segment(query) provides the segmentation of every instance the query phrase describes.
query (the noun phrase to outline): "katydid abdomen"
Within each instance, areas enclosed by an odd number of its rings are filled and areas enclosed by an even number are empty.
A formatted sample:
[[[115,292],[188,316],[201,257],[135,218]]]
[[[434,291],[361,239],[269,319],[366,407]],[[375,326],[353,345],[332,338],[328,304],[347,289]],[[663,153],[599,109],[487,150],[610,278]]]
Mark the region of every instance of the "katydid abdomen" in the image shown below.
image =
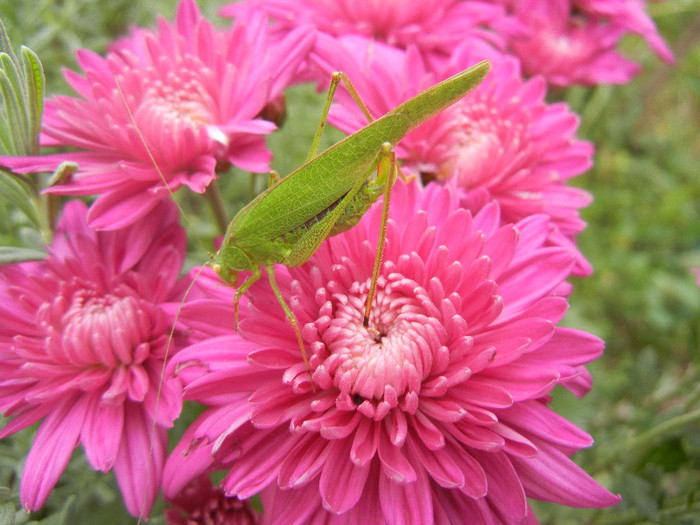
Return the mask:
[[[446,80],[413,97],[385,115],[340,141],[306,163],[261,194],[238,213],[227,229],[222,250],[230,246],[253,250],[304,224],[315,216],[322,213],[353,189],[359,180],[366,179],[384,144],[396,145],[407,133],[464,96],[481,82],[489,69],[489,62],[482,62]],[[264,265],[283,261],[254,257],[259,264]]]

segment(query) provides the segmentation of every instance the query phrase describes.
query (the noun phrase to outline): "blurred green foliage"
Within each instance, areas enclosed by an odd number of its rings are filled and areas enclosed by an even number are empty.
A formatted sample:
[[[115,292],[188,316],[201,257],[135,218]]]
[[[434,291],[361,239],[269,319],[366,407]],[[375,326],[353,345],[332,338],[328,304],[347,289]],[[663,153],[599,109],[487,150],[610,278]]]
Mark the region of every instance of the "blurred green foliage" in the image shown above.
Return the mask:
[[[533,501],[539,519],[545,524],[618,523],[690,524],[700,522],[700,292],[689,269],[700,266],[700,9],[700,0],[676,0],[650,4],[650,10],[679,60],[675,68],[660,62],[639,38],[631,37],[625,42],[625,53],[641,62],[644,71],[627,85],[575,88],[560,94],[582,118],[580,136],[596,143],[595,168],[573,182],[591,192],[596,200],[582,213],[590,225],[580,237],[580,248],[596,269],[593,276],[575,282],[567,324],[600,335],[608,344],[604,356],[589,367],[595,380],[592,392],[581,401],[562,389],[554,393],[553,408],[592,434],[597,445],[576,455],[576,462],[612,491],[622,493],[623,501],[612,509],[582,510]],[[156,12],[172,20],[176,1],[140,2],[133,0],[102,1],[76,0],[23,2],[8,0],[0,3],[0,15],[15,46],[26,44],[38,54],[45,68],[48,94],[70,92],[59,73],[63,67],[75,68],[74,51],[83,47],[102,53],[110,41],[124,33],[131,24],[153,26]],[[79,451],[44,509],[30,519],[46,519],[65,510],[67,523],[134,523],[122,508],[113,477],[91,472]],[[274,165],[283,175],[304,161],[323,101],[311,86],[298,86],[287,92],[288,118],[281,131],[270,137],[270,147],[276,154]],[[19,463],[31,444],[31,431],[0,441],[0,486],[9,487],[10,498],[0,491],[0,512],[17,499]],[[20,215],[7,206],[0,206],[0,244],[32,245],[38,241]],[[251,182],[248,176],[232,176],[236,184],[222,188],[231,216],[265,181]],[[192,212],[193,225],[204,237],[213,235],[210,217]],[[212,19],[221,2],[200,0],[203,12]],[[189,263],[202,263],[202,254],[195,254]],[[30,518],[18,510],[18,524]],[[163,523],[155,514],[150,523]],[[337,139],[338,134],[329,135],[327,143]],[[190,208],[187,196],[182,205]]]
[[[671,44],[679,62],[674,67],[661,63],[637,37],[627,40],[626,53],[639,59],[644,71],[628,85],[572,89],[565,97],[582,118],[580,136],[596,144],[595,167],[574,182],[595,195],[594,203],[582,213],[589,225],[579,239],[580,247],[596,271],[590,278],[575,281],[567,324],[594,332],[606,341],[606,353],[590,367],[594,381],[592,392],[581,401],[559,390],[552,406],[592,434],[597,444],[576,456],[576,461],[604,485],[622,495],[623,501],[614,508],[599,510],[571,509],[549,504],[537,504],[538,515],[544,524],[589,523],[613,524],[632,523],[688,524],[700,521],[700,292],[689,269],[700,266],[700,33],[700,3],[684,1],[649,5],[661,32]]]

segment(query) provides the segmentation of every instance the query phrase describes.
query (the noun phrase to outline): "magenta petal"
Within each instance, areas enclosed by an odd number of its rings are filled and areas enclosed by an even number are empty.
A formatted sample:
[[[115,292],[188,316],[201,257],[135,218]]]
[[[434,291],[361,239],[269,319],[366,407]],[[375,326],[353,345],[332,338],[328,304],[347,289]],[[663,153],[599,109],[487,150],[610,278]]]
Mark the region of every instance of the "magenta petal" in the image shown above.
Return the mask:
[[[385,432],[381,432],[379,436],[379,443],[378,452],[381,462],[383,475],[395,482],[402,483],[407,483],[414,482],[416,478],[416,471],[402,452],[402,448],[393,444]]]
[[[114,467],[114,471],[123,496],[126,507],[132,515],[147,518],[160,489],[161,479],[167,446],[167,431],[159,427],[154,428],[153,424],[138,406],[128,402],[125,407],[124,434]]]
[[[477,523],[481,525],[502,525],[502,523],[489,507],[487,499],[482,497],[477,499],[470,498],[466,498],[458,491],[449,489],[433,490],[434,523],[441,525],[451,525],[457,523],[463,523],[468,519],[470,523]]]
[[[452,458],[462,473],[464,478],[464,484],[460,488],[461,492],[472,498],[481,498],[487,495],[488,487],[487,477],[481,464],[472,456],[467,448],[450,439],[446,445],[446,451]]]
[[[158,200],[153,198],[145,187],[134,188],[133,186],[128,186],[124,189],[111,191],[100,196],[91,207],[88,218],[91,226],[100,230],[115,230],[132,224],[150,212],[157,205]]]
[[[189,427],[168,458],[163,471],[163,494],[170,499],[175,498],[187,485],[190,481],[209,469],[214,460],[210,444],[193,444],[194,435],[198,429],[198,423],[207,417],[209,413],[205,412]]]
[[[358,466],[352,463],[349,458],[350,452],[349,442],[337,441],[331,445],[328,458],[321,475],[319,489],[325,508],[332,512],[340,514],[346,512],[356,504],[361,496],[370,470],[370,465]]]
[[[532,358],[550,362],[548,363],[564,362],[570,365],[577,365],[589,363],[597,358],[603,353],[604,343],[600,338],[586,332],[566,327],[558,327],[546,346],[534,353]]]
[[[414,459],[414,463],[419,463],[426,469],[432,480],[441,486],[447,488],[452,488],[464,486],[465,478],[457,463],[452,458],[444,449],[440,449],[432,451],[426,451],[423,447],[413,445],[413,440],[407,441],[407,447]]]
[[[590,390],[592,386],[592,377],[586,368],[582,366],[580,367],[576,367],[576,373],[578,374],[572,377],[564,379],[559,383],[570,391],[576,396],[580,398],[586,395]]]
[[[499,420],[507,424],[521,429],[525,435],[529,436],[533,435],[545,440],[550,443],[574,449],[584,448],[592,445],[593,441],[589,435],[575,425],[553,411],[542,402],[533,400],[520,402],[505,410],[497,412]]]
[[[254,495],[273,481],[278,475],[282,462],[289,454],[300,438],[290,434],[287,427],[282,426],[271,430],[256,430],[252,433],[253,439],[248,440],[250,449],[244,451],[244,457],[236,461],[236,468],[231,469],[220,485],[229,493],[235,494],[244,499]]]
[[[260,495],[264,510],[263,525],[299,525],[323,523],[324,522],[311,521],[308,517],[315,515],[328,516],[327,512],[322,508],[317,483],[313,483],[290,490],[284,490],[272,484],[263,490]]]
[[[431,497],[432,492],[427,475],[423,469],[419,468],[416,472],[416,480],[407,484],[396,483],[385,476],[380,476],[379,491],[379,497],[386,520],[393,525],[421,525],[433,522],[433,511]]]
[[[44,403],[40,405],[15,416],[5,424],[5,425],[0,431],[0,439],[3,439],[8,436],[32,425],[50,413],[54,408],[50,403]],[[6,413],[6,416],[11,415]]]
[[[272,382],[268,382],[266,385],[256,390],[250,397],[249,402],[255,407],[253,415],[251,419],[254,425],[260,428],[267,428],[278,425],[282,422],[287,421],[298,415],[303,415],[308,413],[308,398],[291,396],[287,390]]]
[[[570,252],[557,248],[548,248],[530,254],[509,267],[500,278],[499,294],[503,296],[505,305],[503,315],[507,317],[507,313],[516,312],[520,309],[547,295],[555,286],[568,276],[573,265],[574,260]]]
[[[564,454],[552,446],[538,440],[532,439],[538,448],[538,455],[533,458],[519,458],[515,457],[511,459],[527,492],[528,496],[545,501],[552,501],[560,504],[583,508],[599,508],[612,506],[618,503],[621,499],[619,495],[614,495],[605,489]]]
[[[382,432],[381,427],[372,421],[362,419],[357,427],[352,443],[351,454],[351,458],[354,463],[358,465],[367,465],[375,456],[378,444],[379,437],[379,433]]]
[[[50,493],[69,462],[72,453],[78,443],[80,432],[85,418],[86,402],[79,398],[74,404],[69,402],[54,408],[53,412],[49,414],[39,428],[28,456],[23,470],[20,489],[20,497],[24,508],[28,511],[37,510],[44,504]]]
[[[527,504],[526,494],[516,471],[513,466],[513,460],[506,454],[501,452],[493,453],[484,453],[479,452],[474,455],[484,468],[488,479],[488,499],[497,506],[499,513],[506,517],[506,521],[516,523],[525,518],[529,508]]]
[[[92,395],[89,410],[81,434],[81,439],[88,460],[94,469],[106,472],[111,469],[116,459],[123,433],[124,406],[120,404],[114,406],[101,404],[99,396]]]
[[[332,442],[325,440],[315,439],[315,435],[309,435],[299,441],[298,445],[286,457],[283,461],[280,470],[278,481],[280,488],[285,489],[295,487],[299,487],[306,484],[318,474],[323,467],[328,457],[331,447]]]
[[[0,166],[11,168],[16,173],[27,173],[52,172],[66,159],[61,153],[55,155],[33,156],[0,156]]]
[[[508,392],[515,402],[540,397],[551,391],[559,378],[559,373],[550,369],[538,369],[534,367],[524,366],[517,362],[492,369],[488,369],[483,372],[481,377],[486,381],[490,379]]]

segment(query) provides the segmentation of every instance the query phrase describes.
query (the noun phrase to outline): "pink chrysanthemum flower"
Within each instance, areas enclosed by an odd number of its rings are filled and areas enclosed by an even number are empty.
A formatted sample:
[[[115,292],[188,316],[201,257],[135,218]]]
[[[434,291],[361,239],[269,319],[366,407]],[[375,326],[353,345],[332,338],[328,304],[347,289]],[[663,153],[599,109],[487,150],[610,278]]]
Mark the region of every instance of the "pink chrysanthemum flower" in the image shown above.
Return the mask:
[[[528,75],[543,74],[549,83],[558,86],[568,86],[576,84],[591,85],[603,83],[624,84],[639,71],[639,66],[616,51],[619,43],[626,34],[631,33],[641,35],[656,53],[667,62],[673,63],[672,53],[658,32],[653,22],[644,11],[645,2],[640,0],[522,0],[491,0],[498,4],[505,5],[520,21],[526,29],[525,35],[516,35],[510,39],[510,49],[521,59],[524,71]]]
[[[233,16],[251,8],[265,10],[283,31],[306,25],[313,25],[323,32],[333,36],[360,35],[401,48],[415,46],[429,63],[440,62],[449,57],[455,47],[465,45],[478,49],[503,46],[507,37],[523,33],[516,19],[506,16],[504,9],[487,1],[435,0],[412,1],[400,0],[375,0],[360,2],[349,0],[248,0],[244,2],[231,4],[222,9],[220,14]]]
[[[172,364],[186,383],[185,397],[210,406],[188,430],[166,463],[164,485],[165,496],[179,493],[193,477],[211,469],[230,469],[221,484],[228,494],[246,498],[262,491],[266,523],[509,523],[535,521],[526,497],[582,507],[604,507],[619,501],[572,462],[568,456],[592,442],[588,435],[546,407],[549,393],[559,383],[580,396],[588,390],[591,380],[582,365],[602,354],[603,342],[586,332],[556,326],[567,309],[565,279],[575,261],[568,250],[545,246],[548,218],[536,215],[514,225],[502,226],[497,205],[486,206],[473,218],[448,187],[398,183],[394,188],[384,261],[368,328],[363,327],[364,304],[372,270],[382,207],[375,205],[354,229],[326,240],[309,262],[299,268],[278,268],[276,279],[301,325],[313,378],[313,389],[294,334],[267,282],[259,281],[250,290],[237,334],[232,332],[230,307],[232,292],[209,277],[199,280],[201,297],[186,306],[181,321],[204,335],[203,340],[180,352]]]
[[[209,476],[203,475],[194,479],[169,502],[176,507],[165,510],[165,516],[168,525],[254,525],[260,522],[260,513],[254,509],[248,501],[242,501],[234,497],[227,497],[221,488],[214,487]]]
[[[42,420],[23,469],[20,491],[21,502],[28,511],[41,508],[68,463],[74,448],[81,443],[92,468],[105,472],[113,468],[127,507],[133,515],[147,516],[160,488],[160,479],[167,449],[167,430],[181,410],[181,388],[178,380],[162,380],[162,371],[173,317],[167,310],[184,292],[178,276],[185,254],[186,235],[178,223],[177,208],[170,202],[159,203],[151,214],[121,231],[95,231],[86,225],[87,208],[81,201],[67,203],[54,241],[45,260],[0,267],[0,412],[11,418],[0,432],[1,439]]]
[[[131,37],[117,41],[105,59],[87,50],[78,51],[78,60],[85,73],[84,77],[72,72],[66,72],[66,78],[80,98],[60,96],[48,101],[43,126],[43,144],[47,146],[74,146],[81,150],[71,153],[39,157],[1,159],[0,163],[22,172],[53,170],[62,161],[76,161],[81,169],[66,183],[47,190],[57,194],[78,195],[101,194],[90,211],[90,225],[102,229],[119,228],[147,214],[160,199],[168,197],[163,176],[173,192],[184,185],[201,194],[214,178],[217,165],[231,163],[243,169],[261,172],[268,171],[271,154],[266,147],[264,137],[276,127],[258,116],[264,107],[280,95],[313,42],[313,33],[307,30],[294,31],[282,40],[270,42],[268,19],[260,12],[251,12],[236,21],[230,31],[218,31],[202,17],[194,0],[183,0],[178,9],[175,23],[171,25],[161,19],[157,32],[136,29]]]
[[[580,118],[563,103],[546,104],[546,84],[540,76],[524,82],[516,59],[491,54],[492,69],[480,87],[462,100],[405,137],[395,150],[405,172],[428,179],[456,178],[458,185],[466,191],[463,204],[474,212],[492,200],[499,202],[504,223],[514,223],[536,213],[547,213],[551,219],[550,243],[570,248],[578,257],[573,273],[582,277],[591,273],[591,266],[576,248],[575,237],[586,227],[578,212],[592,200],[589,193],[566,184],[568,180],[585,172],[592,166],[593,144],[575,138]],[[359,38],[344,38],[342,48],[320,35],[314,60],[322,70],[318,77],[324,78],[341,64],[355,85],[364,102],[375,116],[380,116],[404,101],[458,70],[474,64],[484,58],[463,47],[452,56],[453,63],[437,78],[427,72],[420,59],[412,49],[404,52]],[[346,93],[336,95],[340,103],[333,108],[329,121],[343,131],[351,133],[366,124],[366,119],[354,101]]]

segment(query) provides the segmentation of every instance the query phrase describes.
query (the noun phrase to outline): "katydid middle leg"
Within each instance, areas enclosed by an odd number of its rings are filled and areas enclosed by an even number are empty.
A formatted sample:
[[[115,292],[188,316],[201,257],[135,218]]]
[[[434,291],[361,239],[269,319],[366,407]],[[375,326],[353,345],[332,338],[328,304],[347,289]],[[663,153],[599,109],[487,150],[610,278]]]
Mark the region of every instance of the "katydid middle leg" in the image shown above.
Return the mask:
[[[304,364],[311,383],[312,391],[316,391],[309,362],[298,323],[294,314],[284,298],[277,285],[274,273],[274,265],[270,265],[265,267],[268,274],[269,281],[274,294],[283,310],[294,331],[301,350]]]
[[[239,308],[240,299],[255,282],[259,280],[261,276],[261,272],[259,266],[252,271],[252,273],[244,282],[237,286],[234,295],[233,305],[234,311],[234,329],[237,333],[238,328]]]

